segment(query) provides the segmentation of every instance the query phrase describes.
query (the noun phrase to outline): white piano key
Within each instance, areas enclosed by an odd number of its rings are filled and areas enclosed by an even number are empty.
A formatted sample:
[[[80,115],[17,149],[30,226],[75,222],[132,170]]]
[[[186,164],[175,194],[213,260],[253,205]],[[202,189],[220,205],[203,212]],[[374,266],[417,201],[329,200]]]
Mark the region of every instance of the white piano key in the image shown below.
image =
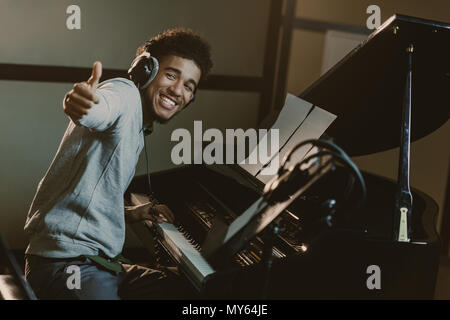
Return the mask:
[[[215,271],[199,252],[180,232],[174,225],[167,223],[160,223],[158,226],[160,232],[165,242],[170,248],[171,252],[180,263],[186,265],[188,271],[192,273],[191,275],[196,281],[198,285],[201,285],[205,277],[211,274],[215,273]]]

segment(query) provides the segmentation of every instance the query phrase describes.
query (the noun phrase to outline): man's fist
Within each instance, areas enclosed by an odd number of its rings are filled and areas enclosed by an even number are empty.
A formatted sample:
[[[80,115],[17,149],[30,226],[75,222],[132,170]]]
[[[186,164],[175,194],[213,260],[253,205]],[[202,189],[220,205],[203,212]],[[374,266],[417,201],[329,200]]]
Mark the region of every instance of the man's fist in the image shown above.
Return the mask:
[[[98,61],[94,63],[92,73],[90,78],[85,82],[76,83],[71,91],[68,92],[65,96],[63,105],[64,111],[75,123],[79,120],[85,115],[88,114],[88,110],[95,104],[99,102],[99,98],[96,94],[96,90],[102,73],[102,64]]]

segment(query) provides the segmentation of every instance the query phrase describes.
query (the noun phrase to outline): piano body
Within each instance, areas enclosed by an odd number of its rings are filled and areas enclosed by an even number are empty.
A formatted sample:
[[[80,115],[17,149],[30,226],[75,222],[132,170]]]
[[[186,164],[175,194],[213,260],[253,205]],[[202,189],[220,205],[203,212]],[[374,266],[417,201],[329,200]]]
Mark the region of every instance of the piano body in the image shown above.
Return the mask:
[[[413,210],[411,242],[393,241],[393,220],[397,182],[362,171],[366,182],[368,199],[364,207],[351,215],[344,224],[328,227],[319,221],[328,214],[322,203],[329,199],[336,199],[338,204],[344,196],[345,174],[340,167],[316,183],[297,199],[271,223],[281,228],[273,241],[273,263],[270,270],[263,257],[265,237],[263,233],[254,237],[227,263],[220,265],[208,263],[201,254],[201,248],[214,218],[229,224],[262,195],[264,184],[237,165],[191,165],[151,174],[152,186],[157,198],[173,210],[178,220],[176,227],[165,225],[148,227],[144,225],[135,226],[136,233],[151,249],[155,243],[175,262],[204,298],[258,299],[262,297],[265,285],[269,285],[266,298],[277,299],[432,299],[439,265],[440,241],[436,231],[437,203],[426,194],[411,187]],[[449,25],[397,15],[389,20],[363,43],[303,93],[300,97],[337,115],[337,119],[327,132],[349,155],[360,155],[388,149],[398,145],[398,139],[406,64],[406,52],[392,49],[377,58],[372,52],[381,52],[389,43],[395,48],[403,47],[394,40],[407,46],[409,33],[401,35],[391,30],[409,31],[420,36],[415,45],[419,47],[424,42],[433,50],[427,31],[434,35],[436,30],[448,37],[450,29]],[[418,54],[413,80],[412,141],[424,136],[447,122],[449,115],[448,108],[440,108],[449,79],[439,76],[449,65],[433,67],[434,59],[424,68],[418,63],[429,57],[423,51]],[[131,183],[127,193],[147,193],[147,176],[138,176]],[[426,94],[435,108],[433,116],[422,110]],[[430,50],[434,54],[450,56],[448,47],[446,51]],[[365,55],[374,59],[363,72],[366,63]],[[379,283],[373,286],[374,277],[378,277]],[[367,114],[372,118],[367,126]],[[359,90],[351,84],[362,85]]]
[[[439,264],[439,241],[435,228],[435,219],[438,209],[436,203],[427,195],[417,190],[413,190],[415,212],[414,231],[414,241],[410,243],[393,242],[392,237],[392,218],[395,183],[378,176],[364,173],[369,195],[366,208],[355,216],[351,229],[322,230],[313,224],[323,212],[319,204],[332,195],[337,199],[336,190],[342,190],[342,182],[338,177],[321,180],[277,218],[274,222],[284,228],[275,239],[273,253],[275,257],[269,279],[269,298],[280,299],[313,298],[432,298]],[[261,261],[264,240],[258,237],[240,251],[228,265],[216,266],[206,265],[201,255],[189,254],[193,250],[182,251],[185,244],[178,240],[183,237],[194,246],[203,244],[213,217],[219,215],[226,221],[230,221],[244,211],[261,195],[263,184],[246,177],[247,172],[233,166],[229,169],[243,176],[240,181],[207,166],[193,165],[152,174],[152,182],[158,199],[173,210],[181,227],[178,235],[173,235],[173,230],[151,227],[135,232],[139,235],[143,232],[153,233],[155,243],[176,262],[182,272],[205,298],[240,298],[253,299],[261,297],[263,283],[268,275],[265,263]],[[381,273],[381,289],[368,289],[367,280],[371,274],[368,269],[371,265],[379,266]],[[129,192],[144,193],[147,188],[147,176],[139,176],[134,179]],[[322,235],[311,244],[315,232]]]

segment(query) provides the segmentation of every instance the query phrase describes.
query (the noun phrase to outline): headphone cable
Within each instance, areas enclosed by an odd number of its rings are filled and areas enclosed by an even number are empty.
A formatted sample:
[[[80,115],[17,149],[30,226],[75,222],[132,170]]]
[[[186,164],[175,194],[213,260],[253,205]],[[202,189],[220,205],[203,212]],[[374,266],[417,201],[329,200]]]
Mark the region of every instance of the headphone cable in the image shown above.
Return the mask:
[[[145,137],[145,129],[143,129],[144,148],[145,152],[146,162],[146,167],[148,183],[148,195],[151,199],[152,195],[152,189],[151,185],[149,169],[149,165],[147,149],[147,143]]]

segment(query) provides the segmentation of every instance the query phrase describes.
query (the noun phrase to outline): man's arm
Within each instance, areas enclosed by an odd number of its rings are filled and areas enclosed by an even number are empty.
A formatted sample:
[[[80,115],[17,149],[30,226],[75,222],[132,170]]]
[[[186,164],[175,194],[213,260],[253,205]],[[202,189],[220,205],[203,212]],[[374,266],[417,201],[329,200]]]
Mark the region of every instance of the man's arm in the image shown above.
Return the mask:
[[[103,131],[109,128],[116,120],[120,113],[120,109],[125,107],[119,94],[116,87],[107,84],[99,89],[99,83],[102,73],[102,64],[99,62],[95,62],[93,68],[91,77],[85,82],[76,83],[71,90],[65,96],[63,104],[64,111],[74,123],[98,131]]]
[[[141,221],[147,220],[158,223],[164,222],[173,223],[174,221],[174,215],[170,209],[165,205],[149,202],[141,205],[131,206],[125,206],[125,222],[129,224]]]

